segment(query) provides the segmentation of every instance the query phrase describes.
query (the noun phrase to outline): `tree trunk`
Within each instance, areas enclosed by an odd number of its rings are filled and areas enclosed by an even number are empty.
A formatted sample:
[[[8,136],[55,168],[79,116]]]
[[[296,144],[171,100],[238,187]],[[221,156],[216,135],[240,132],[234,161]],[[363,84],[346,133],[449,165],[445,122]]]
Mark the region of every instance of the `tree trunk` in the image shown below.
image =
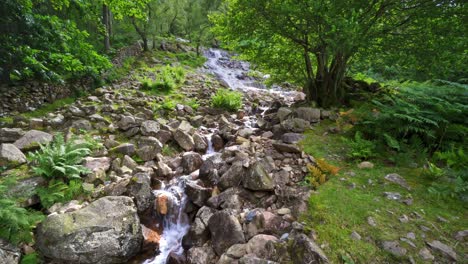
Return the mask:
[[[110,13],[109,9],[107,5],[103,4],[102,9],[102,13],[103,17],[102,21],[104,25],[105,29],[104,36],[104,48],[106,53],[108,53],[110,50],[110,26]]]
[[[131,20],[134,27],[137,32],[140,36],[143,42],[143,49],[145,52],[149,50],[148,44],[148,40],[146,32],[142,30],[141,29],[137,24],[134,17],[132,17]]]
[[[0,83],[5,84],[9,84],[11,82],[10,73],[11,72],[8,66],[9,65],[3,65],[3,69],[0,76]]]

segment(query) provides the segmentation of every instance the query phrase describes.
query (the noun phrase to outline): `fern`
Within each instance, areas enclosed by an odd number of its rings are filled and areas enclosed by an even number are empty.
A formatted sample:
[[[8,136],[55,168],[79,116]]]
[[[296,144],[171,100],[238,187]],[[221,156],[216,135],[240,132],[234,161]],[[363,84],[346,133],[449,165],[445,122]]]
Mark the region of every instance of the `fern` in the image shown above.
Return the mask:
[[[348,146],[350,150],[349,149],[348,155],[351,159],[366,160],[375,156],[375,144],[371,141],[364,139],[362,133],[359,131],[357,131],[354,136],[354,140],[351,140],[344,138],[343,139]]]
[[[321,185],[325,183],[329,178],[329,175],[336,175],[340,169],[328,163],[323,159],[318,159],[315,165],[310,164],[306,164],[309,171],[309,173],[306,177],[305,181],[310,185],[315,188],[317,188]]]
[[[79,195],[84,193],[84,189],[83,189],[81,180],[72,180],[67,184],[60,180],[53,180],[49,182],[48,187],[40,187],[37,189],[37,193],[40,199],[41,204],[44,208],[48,208],[58,202],[62,203],[67,202],[73,199]]]

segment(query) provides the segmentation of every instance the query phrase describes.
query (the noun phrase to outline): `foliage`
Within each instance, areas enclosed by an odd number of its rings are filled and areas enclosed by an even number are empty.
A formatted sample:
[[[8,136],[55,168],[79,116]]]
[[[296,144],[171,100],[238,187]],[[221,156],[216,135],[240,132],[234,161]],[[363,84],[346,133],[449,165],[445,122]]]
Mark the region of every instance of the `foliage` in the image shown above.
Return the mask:
[[[44,208],[48,208],[56,203],[61,202],[61,203],[69,201],[73,199],[79,195],[85,193],[85,192],[82,186],[82,182],[80,179],[76,179],[70,180],[68,184],[64,182],[60,179],[55,179],[50,181],[46,187],[40,187],[36,190],[41,202],[41,204]]]
[[[353,65],[353,58],[366,58],[372,54],[386,54],[398,58],[402,65],[413,65],[416,71],[428,68],[435,64],[439,64],[446,68],[455,66],[457,71],[462,69],[467,56],[462,32],[465,28],[463,21],[463,6],[461,2],[444,1],[440,2],[415,0],[405,1],[393,1],[381,0],[370,2],[356,0],[350,1],[310,1],[228,0],[223,11],[210,17],[215,24],[214,32],[231,47],[236,49],[263,68],[282,75],[283,79],[287,79],[303,85],[308,99],[316,101],[319,106],[328,106],[343,102],[346,92],[343,88],[343,79],[349,65]],[[427,57],[438,63],[420,63]],[[444,52],[438,52],[437,48],[443,44]],[[408,49],[412,51],[411,56],[407,56]],[[402,52],[402,47],[410,47]],[[442,63],[441,58],[448,59]],[[395,47],[387,50],[387,46]],[[404,60],[411,57],[411,61]],[[420,46],[425,48],[417,50]]]
[[[306,177],[305,181],[309,184],[315,188],[317,188],[328,180],[331,175],[335,175],[339,172],[339,168],[332,165],[325,161],[325,159],[318,159],[314,165],[310,164],[307,164],[307,168],[309,169],[309,173]]]
[[[65,106],[73,103],[73,102],[77,99],[72,97],[69,97],[65,98],[56,100],[51,103],[42,105],[41,107],[33,111],[24,113],[23,116],[30,118],[41,117],[45,116],[49,113],[53,112]]]
[[[372,141],[364,139],[362,134],[360,131],[356,131],[354,137],[354,139],[350,139],[344,138],[343,139],[346,143],[350,149],[348,155],[349,158],[353,159],[362,160],[366,160],[375,156],[375,145]]]
[[[172,91],[182,84],[185,80],[185,76],[186,72],[185,72],[184,68],[180,67],[165,66],[160,69],[157,73],[154,81],[147,77],[143,79],[142,84],[142,89],[144,90],[151,91],[157,93],[168,93]]]
[[[8,190],[16,184],[16,181],[13,177],[8,179],[4,179],[0,184],[0,237],[5,239],[16,245],[21,242],[31,242],[33,237],[32,234],[32,230],[36,225],[36,224],[42,220],[44,216],[40,212],[36,212],[19,207],[13,199],[8,196]]]
[[[108,83],[111,83],[118,80],[123,77],[127,76],[130,72],[132,70],[134,63],[135,65],[136,58],[132,56],[124,59],[122,64],[119,68],[115,66],[108,70],[104,75],[104,77]]]
[[[211,103],[213,107],[217,108],[221,108],[233,112],[239,110],[242,106],[242,93],[235,91],[231,91],[227,89],[219,89],[215,92],[217,93],[211,97]]]
[[[42,263],[39,258],[38,254],[35,251],[34,253],[30,253],[23,256],[21,260],[20,264],[35,264]]]
[[[89,170],[80,164],[84,157],[90,154],[92,146],[89,142],[77,143],[72,139],[65,142],[62,134],[57,134],[52,142],[46,145],[41,145],[39,150],[29,155],[29,159],[32,164],[32,169],[35,174],[43,177],[49,180],[56,179],[68,180],[77,179],[81,179],[80,175],[90,172]]]

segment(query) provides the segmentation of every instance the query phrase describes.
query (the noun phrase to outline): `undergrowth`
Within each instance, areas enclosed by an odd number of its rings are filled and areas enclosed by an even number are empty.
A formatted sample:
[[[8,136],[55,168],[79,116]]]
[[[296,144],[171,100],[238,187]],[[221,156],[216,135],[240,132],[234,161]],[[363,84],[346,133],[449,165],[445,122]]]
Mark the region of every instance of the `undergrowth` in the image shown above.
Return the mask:
[[[236,91],[232,91],[227,89],[219,89],[215,92],[217,93],[211,97],[211,103],[213,107],[218,108],[224,109],[229,111],[234,112],[238,110],[242,107],[242,93]]]

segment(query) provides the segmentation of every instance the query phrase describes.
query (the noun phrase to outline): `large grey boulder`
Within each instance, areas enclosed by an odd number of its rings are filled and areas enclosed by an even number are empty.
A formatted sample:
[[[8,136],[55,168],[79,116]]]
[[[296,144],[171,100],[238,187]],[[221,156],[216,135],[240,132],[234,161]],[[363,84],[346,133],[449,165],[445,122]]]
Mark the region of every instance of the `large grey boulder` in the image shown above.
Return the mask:
[[[136,173],[132,178],[132,179],[127,187],[128,189],[127,194],[130,196],[135,198],[135,202],[137,206],[138,212],[143,212],[151,207],[153,204],[155,197],[152,191],[151,184],[151,176],[147,173]]]
[[[20,263],[21,254],[21,250],[19,248],[12,245],[5,240],[4,239],[0,239],[0,263],[11,264],[16,264]]]
[[[134,127],[137,127],[138,125],[134,117],[132,116],[122,116],[120,120],[117,122],[117,126],[122,130],[127,130]]]
[[[50,214],[38,227],[36,236],[38,249],[43,255],[60,263],[124,263],[139,252],[143,239],[140,223],[135,205],[131,198],[120,196],[106,196],[95,201],[86,207],[73,212],[61,214]]]
[[[216,257],[215,253],[212,247],[206,246],[204,247],[195,247],[188,250],[187,257],[187,263],[190,264],[208,264],[213,263],[216,258]]]
[[[200,247],[204,245],[208,241],[210,236],[210,232],[208,228],[208,224],[209,220],[216,211],[215,209],[205,206],[198,210],[196,217],[194,221],[191,225],[189,230],[183,239],[182,243],[184,248]]]
[[[310,122],[303,119],[297,118],[290,118],[292,119],[288,119],[281,122],[281,126],[284,130],[293,132],[300,133],[304,132],[308,129],[310,128]]]
[[[243,180],[243,184],[244,188],[251,190],[258,191],[270,191],[274,189],[275,185],[272,177],[266,170],[260,162],[256,162],[255,164],[250,167],[248,173]]]
[[[328,259],[320,247],[312,240],[304,234],[299,234],[293,238],[292,244],[290,242],[289,248],[291,259],[293,263],[301,264],[318,263],[329,263]]]
[[[321,113],[320,109],[308,107],[299,107],[295,111],[299,119],[300,118],[310,122],[316,122],[320,121]]]
[[[51,134],[44,132],[36,130],[30,130],[22,137],[16,141],[14,143],[15,146],[21,150],[30,150],[36,148],[41,144],[46,144],[52,141],[53,140],[53,136]]]
[[[281,122],[282,122],[288,118],[292,113],[292,110],[288,108],[284,107],[282,107],[278,109],[277,116],[280,121]]]
[[[235,244],[241,244],[245,242],[244,234],[241,226],[237,218],[233,213],[228,210],[223,210],[215,213],[210,219],[208,223],[208,226],[211,234],[213,246],[215,251],[218,255],[222,255],[224,251],[230,247]]]
[[[174,132],[174,138],[175,140],[179,145],[182,148],[186,151],[191,151],[194,149],[195,145],[193,138],[187,133],[179,129]]]
[[[146,121],[144,121],[141,125],[141,131],[142,135],[146,136],[150,136],[155,137],[158,135],[158,131],[160,130],[160,126],[158,122],[150,120]]]
[[[223,190],[227,189],[231,187],[239,186],[242,181],[242,180],[245,175],[246,171],[242,165],[242,164],[238,163],[234,163],[221,177],[219,181],[218,185],[221,190]]]
[[[194,152],[188,152],[183,154],[182,158],[182,162],[181,164],[186,174],[189,174],[197,170],[202,166],[203,162],[202,156],[198,153]]]
[[[21,128],[0,128],[0,143],[10,143],[15,141],[22,137],[25,133]]]
[[[26,158],[25,156],[15,145],[11,144],[6,144],[6,143],[0,145],[0,166],[14,167],[22,164],[26,163]]]
[[[159,140],[154,137],[142,137],[139,142],[139,147],[136,151],[138,156],[144,161],[149,161],[155,159],[157,156],[157,154],[161,153],[162,149],[163,149],[163,145]]]

